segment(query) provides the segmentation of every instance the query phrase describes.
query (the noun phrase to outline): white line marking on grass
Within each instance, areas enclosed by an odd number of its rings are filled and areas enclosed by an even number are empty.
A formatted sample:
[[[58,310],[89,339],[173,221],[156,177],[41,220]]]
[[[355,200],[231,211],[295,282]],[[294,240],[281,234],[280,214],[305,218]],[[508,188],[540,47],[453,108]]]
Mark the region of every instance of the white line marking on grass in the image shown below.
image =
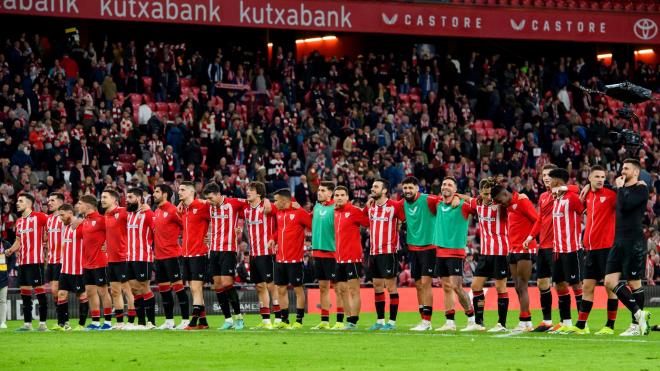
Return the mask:
[[[474,337],[488,339],[508,339],[512,340],[523,339],[527,340],[560,341],[595,342],[593,343],[632,343],[655,344],[660,344],[660,340],[626,339],[612,338],[608,339],[604,338],[591,338],[580,336],[560,336],[556,335],[542,336],[520,336],[522,335],[504,337],[500,335],[490,335],[479,333],[471,333],[441,334],[429,332],[423,333],[411,333],[398,331],[394,332],[390,331],[384,332],[375,331],[371,332],[360,331],[351,330],[353,331],[306,331],[295,330],[291,331],[281,331],[284,333],[316,334],[342,336],[347,335],[357,335],[361,334],[379,336],[401,336],[405,337],[412,336],[439,337],[449,338],[464,337]],[[245,333],[273,333],[278,331],[268,330],[251,330]]]

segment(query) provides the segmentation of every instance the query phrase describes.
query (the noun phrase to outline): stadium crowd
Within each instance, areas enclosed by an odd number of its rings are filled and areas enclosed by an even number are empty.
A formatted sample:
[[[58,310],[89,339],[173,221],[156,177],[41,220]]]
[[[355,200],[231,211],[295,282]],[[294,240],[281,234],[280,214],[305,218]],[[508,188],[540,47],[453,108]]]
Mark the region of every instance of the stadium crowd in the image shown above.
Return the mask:
[[[573,184],[586,184],[590,166],[603,165],[611,185],[627,152],[622,144],[614,142],[608,132],[627,122],[615,114],[622,103],[580,90],[579,85],[594,89],[627,80],[659,92],[660,65],[603,63],[570,56],[526,60],[499,55],[421,56],[413,46],[405,53],[364,53],[355,57],[326,56],[316,53],[300,56],[275,45],[270,61],[264,53],[237,46],[205,54],[187,45],[155,40],[142,45],[130,40],[107,40],[73,45],[41,35],[29,34],[7,37],[0,51],[0,232],[5,240],[14,241],[15,202],[21,191],[34,195],[37,209],[45,211],[48,193],[61,191],[70,203],[87,194],[98,196],[108,186],[124,191],[131,186],[141,186],[148,200],[155,184],[168,183],[176,187],[185,180],[198,182],[198,191],[211,180],[223,187],[223,194],[244,198],[249,180],[266,182],[269,192],[289,186],[298,203],[309,209],[315,201],[317,188],[324,179],[346,186],[355,205],[365,205],[373,181],[382,177],[395,187],[394,198],[401,198],[401,181],[408,176],[420,178],[420,191],[437,195],[445,175],[457,178],[459,192],[476,197],[479,180],[491,176],[504,176],[508,188],[526,195],[535,203],[543,189],[539,169],[550,162],[569,170]],[[642,133],[643,145],[637,156],[653,180],[647,216],[649,285],[660,278],[660,200],[657,196],[660,189],[660,109],[654,101],[632,107],[639,117],[633,129]],[[472,223],[465,275],[468,283],[475,268],[474,256],[479,250],[479,234]],[[400,254],[400,285],[415,285],[408,272],[405,247]],[[246,280],[249,274],[248,260],[239,259],[238,280]],[[365,253],[369,252],[368,233],[363,231]]]

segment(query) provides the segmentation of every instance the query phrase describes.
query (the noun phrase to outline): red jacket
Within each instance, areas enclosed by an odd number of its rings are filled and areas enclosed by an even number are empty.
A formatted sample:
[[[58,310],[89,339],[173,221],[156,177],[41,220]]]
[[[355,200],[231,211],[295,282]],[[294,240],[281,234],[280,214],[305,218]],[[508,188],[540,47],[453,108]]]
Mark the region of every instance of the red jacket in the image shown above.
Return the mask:
[[[591,191],[587,194],[585,202],[586,204],[586,226],[583,237],[583,245],[586,250],[594,250],[608,248],[612,247],[614,239],[615,229],[616,192],[606,188],[602,188],[596,192]]]
[[[103,245],[106,241],[105,217],[95,211],[86,217],[80,225],[83,238],[83,255],[82,264],[84,269],[95,269],[105,267],[107,266],[107,257],[106,253],[102,251]]]
[[[106,211],[105,213],[106,239],[108,262],[123,262],[127,261],[128,248],[127,247],[127,210],[123,207],[117,207],[111,211]]]
[[[188,257],[205,256],[208,252],[208,246],[203,242],[207,234],[210,220],[210,206],[199,199],[195,199],[189,206],[185,207],[181,216],[181,220],[183,225],[182,252],[182,256]]]
[[[509,249],[509,253],[536,253],[537,245],[536,241],[532,240],[529,245],[529,250],[523,250],[522,245],[538,218],[538,215],[532,202],[528,199],[520,199],[518,193],[514,193],[510,204],[507,209],[508,215],[508,227]]]
[[[335,255],[337,263],[349,263],[362,262],[363,258],[363,251],[361,241],[360,226],[369,227],[369,219],[361,209],[351,204],[347,204],[343,206],[335,208],[334,217],[335,234],[336,250]]]
[[[181,219],[177,213],[177,208],[168,201],[165,204],[157,208],[154,214],[154,250],[156,259],[162,259],[175,258],[181,256],[181,247],[178,242],[182,227],[182,223]]]
[[[280,263],[296,263],[303,262],[305,233],[305,229],[311,230],[311,216],[303,209],[294,209],[290,207],[288,209],[278,210],[276,212],[277,223],[276,240],[277,246],[276,261]]]

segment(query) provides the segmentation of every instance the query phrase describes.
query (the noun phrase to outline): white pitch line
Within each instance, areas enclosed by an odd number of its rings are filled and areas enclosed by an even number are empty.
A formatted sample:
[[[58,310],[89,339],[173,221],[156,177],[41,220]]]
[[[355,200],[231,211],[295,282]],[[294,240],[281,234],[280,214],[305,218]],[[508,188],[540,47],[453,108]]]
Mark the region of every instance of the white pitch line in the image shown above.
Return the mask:
[[[340,336],[365,334],[363,335],[386,336],[414,336],[437,337],[453,338],[458,337],[469,337],[489,339],[509,339],[514,340],[518,339],[533,340],[555,341],[558,340],[578,342],[615,343],[625,343],[660,344],[660,340],[624,339],[612,338],[608,339],[604,338],[589,338],[566,335],[538,336],[525,336],[521,335],[506,337],[498,337],[498,335],[493,335],[462,333],[450,334],[444,333],[420,333],[394,332],[380,332],[374,331],[373,333],[360,331],[330,331],[292,330],[282,330],[281,333],[297,333],[312,334],[333,335]],[[279,330],[249,330],[248,333],[275,333],[280,332]]]

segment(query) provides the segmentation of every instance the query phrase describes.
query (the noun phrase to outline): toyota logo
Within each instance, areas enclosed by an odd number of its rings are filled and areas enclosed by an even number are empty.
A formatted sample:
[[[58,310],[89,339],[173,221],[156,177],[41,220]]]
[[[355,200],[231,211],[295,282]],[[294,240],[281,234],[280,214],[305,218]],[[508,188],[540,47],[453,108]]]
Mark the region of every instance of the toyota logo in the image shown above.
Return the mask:
[[[639,39],[646,40],[650,40],[655,38],[658,32],[658,27],[655,21],[647,18],[643,18],[638,20],[634,25],[633,29],[634,33]]]

